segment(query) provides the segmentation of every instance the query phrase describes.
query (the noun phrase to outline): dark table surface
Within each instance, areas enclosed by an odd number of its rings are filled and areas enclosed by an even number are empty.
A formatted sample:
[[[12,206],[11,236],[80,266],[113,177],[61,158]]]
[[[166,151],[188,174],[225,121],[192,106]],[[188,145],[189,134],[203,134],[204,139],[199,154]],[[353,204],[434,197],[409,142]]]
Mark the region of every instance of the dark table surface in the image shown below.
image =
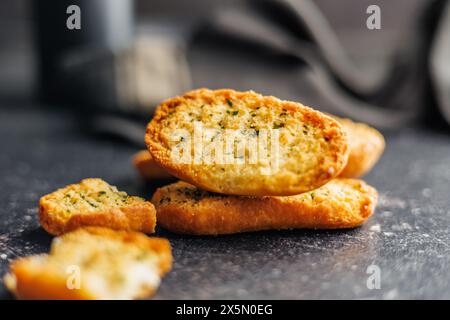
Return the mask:
[[[216,237],[197,237],[179,236],[158,229],[157,235],[169,238],[173,248],[174,260],[173,270],[164,279],[155,299],[182,298],[369,298],[450,298],[450,199],[449,195],[450,171],[450,140],[447,134],[418,129],[406,129],[387,135],[387,149],[379,164],[365,179],[380,191],[380,202],[375,214],[363,227],[352,230],[332,231],[305,231],[301,230],[262,232]],[[7,271],[9,261],[20,256],[47,252],[52,238],[39,227],[37,216],[38,197],[53,190],[86,177],[100,177],[128,192],[150,198],[154,187],[140,180],[129,161],[137,148],[117,140],[89,135],[79,124],[79,119],[66,112],[31,108],[0,108],[0,134],[2,146],[0,156],[0,275]],[[371,264],[379,267],[381,274],[381,289],[370,290],[367,286],[367,269]],[[0,298],[11,297],[0,281]]]

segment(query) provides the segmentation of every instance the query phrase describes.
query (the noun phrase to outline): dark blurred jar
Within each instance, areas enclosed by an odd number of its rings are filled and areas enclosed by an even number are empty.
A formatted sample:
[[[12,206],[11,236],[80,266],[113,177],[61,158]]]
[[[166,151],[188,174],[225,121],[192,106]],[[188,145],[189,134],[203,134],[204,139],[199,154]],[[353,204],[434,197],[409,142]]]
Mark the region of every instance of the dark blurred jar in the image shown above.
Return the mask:
[[[33,8],[38,54],[40,95],[45,101],[56,102],[77,102],[78,98],[88,102],[95,98],[96,91],[101,88],[112,91],[113,82],[109,78],[109,72],[113,72],[113,65],[101,68],[102,77],[94,76],[88,74],[98,65],[97,61],[105,61],[116,52],[129,46],[133,40],[134,30],[134,0],[33,0]],[[76,5],[80,8],[81,16],[81,28],[72,30],[67,27],[67,20],[73,13],[67,13],[67,8],[72,5]],[[107,94],[106,91],[98,94]]]

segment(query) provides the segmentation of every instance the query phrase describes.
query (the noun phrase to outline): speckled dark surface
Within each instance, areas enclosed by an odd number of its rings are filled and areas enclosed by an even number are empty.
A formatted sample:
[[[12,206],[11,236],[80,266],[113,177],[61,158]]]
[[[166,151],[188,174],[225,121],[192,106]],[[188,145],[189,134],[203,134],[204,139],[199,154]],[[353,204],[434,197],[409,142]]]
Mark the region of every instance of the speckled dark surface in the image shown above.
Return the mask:
[[[182,298],[349,298],[360,299],[383,298],[387,299],[410,298],[450,298],[450,135],[422,130],[405,129],[393,135],[387,134],[387,149],[380,163],[365,179],[380,191],[380,203],[374,216],[360,229],[341,231],[301,231],[263,232],[211,238],[197,237],[181,237],[158,229],[157,235],[168,237],[172,245],[175,260],[173,270],[164,280],[155,298],[159,299]],[[2,144],[0,156],[0,275],[7,271],[8,262],[16,257],[48,251],[51,238],[39,227],[36,215],[39,197],[57,188],[86,177],[100,177],[133,194],[139,194],[149,198],[154,187],[146,185],[136,174],[130,164],[130,158],[136,149],[120,141],[97,138],[81,132],[75,117],[55,111],[36,111],[26,109],[0,109],[0,133]],[[376,264],[381,270],[381,289],[369,290],[366,286],[368,265]],[[0,281],[0,298],[11,298]]]

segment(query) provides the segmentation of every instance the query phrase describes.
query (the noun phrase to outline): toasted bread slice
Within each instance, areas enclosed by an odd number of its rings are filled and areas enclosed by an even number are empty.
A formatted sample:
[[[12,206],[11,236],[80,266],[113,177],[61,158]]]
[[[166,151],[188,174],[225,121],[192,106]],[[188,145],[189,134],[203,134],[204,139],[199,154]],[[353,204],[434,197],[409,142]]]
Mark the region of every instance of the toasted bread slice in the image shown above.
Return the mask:
[[[265,96],[252,92],[239,92],[232,90],[217,90],[199,89],[165,101],[157,109],[154,117],[147,127],[146,142],[153,159],[170,173],[179,178],[209,191],[227,194],[242,195],[291,195],[312,190],[326,183],[339,174],[346,164],[348,156],[348,146],[346,133],[337,121],[326,115],[295,102],[283,101],[271,96]],[[231,139],[227,149],[227,140],[232,137],[237,139]]]
[[[161,277],[171,269],[172,259],[170,244],[166,239],[148,237],[143,234],[135,232],[117,231],[105,228],[95,227],[87,227],[63,235],[54,239],[49,254],[45,254],[21,258],[11,262],[10,271],[5,277],[5,285],[20,299],[132,299],[148,297],[155,292],[159,285]]]
[[[145,179],[151,180],[156,179],[169,179],[174,177],[168,173],[165,169],[156,164],[148,150],[142,150],[138,152],[133,156],[133,164],[141,176]]]
[[[336,117],[335,118],[340,122],[347,133],[350,147],[350,152],[346,166],[339,175],[340,177],[351,178],[357,178],[362,176],[369,172],[377,162],[383,153],[385,146],[385,141],[383,135],[375,129],[363,123],[356,123],[349,119],[343,119]]]
[[[147,233],[154,233],[156,222],[156,214],[154,206],[149,202],[141,198],[128,195],[98,178],[83,179],[79,184],[73,184],[44,196],[40,200],[40,204],[39,217],[41,226],[49,233],[55,235],[59,235],[76,229],[83,226],[101,226],[119,230],[130,230],[141,231]]]
[[[176,233],[198,235],[215,235],[264,230],[302,228],[325,229],[354,228],[365,222],[368,218],[374,212],[378,196],[376,190],[361,180],[349,179],[335,179],[320,188],[300,195],[276,197],[270,196],[262,197],[228,196],[201,190],[194,186],[181,181],[158,189],[151,200],[155,204],[159,224],[166,229]]]

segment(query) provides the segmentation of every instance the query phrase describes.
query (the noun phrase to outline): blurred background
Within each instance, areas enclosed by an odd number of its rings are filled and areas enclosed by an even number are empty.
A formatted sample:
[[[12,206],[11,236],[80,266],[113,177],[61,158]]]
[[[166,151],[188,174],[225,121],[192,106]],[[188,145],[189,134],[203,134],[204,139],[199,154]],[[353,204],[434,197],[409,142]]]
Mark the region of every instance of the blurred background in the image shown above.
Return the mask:
[[[123,118],[148,118],[156,104],[163,99],[197,87],[230,88],[255,91],[301,102],[321,110],[367,122],[382,129],[393,129],[417,123],[428,123],[445,128],[450,118],[448,60],[449,45],[442,35],[447,17],[448,5],[446,0],[369,0],[316,1],[298,0],[231,0],[227,1],[211,0],[178,1],[174,0],[91,0],[56,1],[2,0],[0,6],[0,108],[14,108],[25,105],[38,108],[51,107],[88,111],[97,114],[119,115]],[[81,7],[81,30],[69,30],[65,24],[70,15],[65,9],[73,3]],[[370,30],[366,25],[369,5],[378,5],[381,14],[380,29]],[[131,132],[106,125],[110,131],[129,136]]]

